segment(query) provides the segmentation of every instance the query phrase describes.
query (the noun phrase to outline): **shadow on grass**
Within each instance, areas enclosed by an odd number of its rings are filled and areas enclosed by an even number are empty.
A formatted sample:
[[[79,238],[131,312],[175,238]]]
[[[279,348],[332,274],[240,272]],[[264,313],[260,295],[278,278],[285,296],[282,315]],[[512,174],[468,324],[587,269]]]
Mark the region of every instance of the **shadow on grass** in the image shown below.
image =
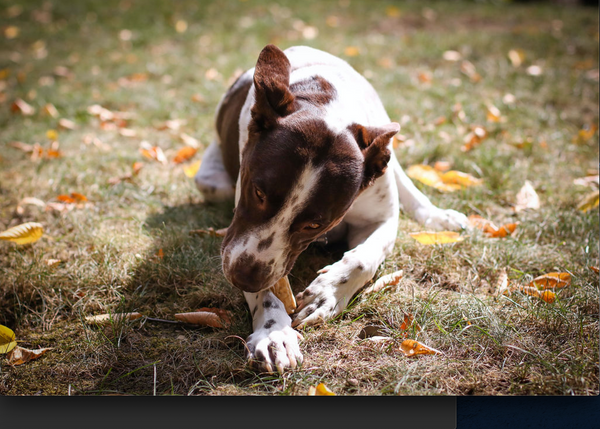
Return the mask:
[[[108,330],[105,341],[114,354],[113,364],[96,382],[88,394],[127,393],[148,395],[153,393],[182,395],[191,394],[245,394],[245,388],[258,385],[263,386],[264,393],[274,393],[274,386],[269,380],[276,376],[257,375],[246,367],[244,339],[251,333],[252,321],[242,293],[226,281],[221,271],[220,247],[222,238],[203,234],[189,234],[194,230],[226,227],[232,219],[232,204],[195,204],[189,203],[165,208],[145,219],[144,229],[153,239],[153,247],[141,260],[125,289],[122,305],[117,311],[136,311],[152,318],[174,320],[174,313],[194,311],[202,307],[214,307],[230,311],[232,315],[232,324],[227,328],[196,327],[152,321],[133,322],[127,326]],[[289,278],[295,293],[304,289],[317,276],[316,271],[340,258],[345,248],[342,244],[327,248],[314,244],[300,256]],[[114,332],[118,332],[119,338],[115,338]]]

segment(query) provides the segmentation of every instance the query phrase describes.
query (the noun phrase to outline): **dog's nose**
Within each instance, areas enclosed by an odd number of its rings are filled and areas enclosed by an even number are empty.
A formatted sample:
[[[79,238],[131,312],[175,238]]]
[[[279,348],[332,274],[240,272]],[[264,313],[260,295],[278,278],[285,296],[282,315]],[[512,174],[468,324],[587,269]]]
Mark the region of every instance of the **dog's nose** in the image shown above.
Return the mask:
[[[267,267],[263,264],[257,263],[253,264],[241,263],[235,265],[231,271],[229,277],[232,284],[243,291],[246,292],[254,293],[269,287],[267,283]]]

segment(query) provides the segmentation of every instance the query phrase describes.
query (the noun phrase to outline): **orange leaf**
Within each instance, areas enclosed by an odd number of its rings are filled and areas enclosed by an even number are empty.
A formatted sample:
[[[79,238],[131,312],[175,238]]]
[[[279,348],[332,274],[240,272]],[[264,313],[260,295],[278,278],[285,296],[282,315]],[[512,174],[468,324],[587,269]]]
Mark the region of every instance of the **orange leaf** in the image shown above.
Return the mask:
[[[549,303],[554,303],[556,296],[554,292],[550,290],[544,290],[540,292],[537,288],[527,286],[523,286],[517,289],[525,294],[539,298]]]
[[[446,184],[456,184],[465,187],[482,184],[483,180],[475,177],[467,173],[462,172],[454,170],[445,172],[440,176],[441,180]]]
[[[88,201],[87,197],[79,193],[73,192],[70,193],[71,197],[77,201],[81,202],[85,202]]]
[[[599,272],[600,272],[598,267],[594,266],[590,266],[589,268],[597,274],[599,274]]]
[[[180,313],[173,315],[176,319],[186,323],[198,325],[207,326],[218,328],[227,328],[231,323],[231,313],[225,310],[213,308],[208,308],[204,307],[194,312]]]
[[[30,105],[23,100],[19,98],[12,103],[11,109],[13,112],[20,113],[26,116],[30,116],[34,114],[35,112],[35,108]]]
[[[68,195],[66,195],[62,194],[64,195],[59,195],[55,198],[58,200],[65,203],[74,203],[76,202],[75,198],[72,197]]]
[[[530,282],[530,286],[533,286],[539,289],[562,288],[571,285],[571,277],[570,273],[564,272],[552,272],[536,277]]]
[[[336,394],[327,387],[324,383],[321,383],[316,386],[311,386],[309,387],[308,396],[336,396]]]
[[[139,174],[140,170],[144,167],[144,163],[140,162],[134,162],[132,166],[133,174],[134,175],[135,175]]]
[[[173,160],[174,163],[179,164],[190,159],[191,158],[196,154],[197,150],[196,148],[189,146],[185,146],[179,150]]]
[[[400,351],[402,351],[406,357],[411,357],[422,354],[444,354],[440,351],[422,344],[416,340],[408,339],[403,341],[400,347]]]
[[[505,224],[501,226],[495,231],[483,231],[486,232],[490,237],[497,238],[503,238],[507,236],[512,234],[516,229],[519,223],[520,222],[514,222],[516,223]]]
[[[401,270],[385,275],[381,277],[372,285],[365,289],[364,294],[375,292],[377,292],[381,290],[387,286],[393,286],[398,284],[403,275],[403,271]]]

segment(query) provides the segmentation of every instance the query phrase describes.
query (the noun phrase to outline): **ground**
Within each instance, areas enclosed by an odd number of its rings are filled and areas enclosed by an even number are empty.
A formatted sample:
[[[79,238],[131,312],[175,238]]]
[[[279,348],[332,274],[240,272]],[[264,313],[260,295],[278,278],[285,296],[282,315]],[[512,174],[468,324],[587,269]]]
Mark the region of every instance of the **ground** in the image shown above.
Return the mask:
[[[582,212],[577,205],[598,186],[574,181],[598,174],[598,8],[478,2],[446,2],[424,7],[418,2],[273,2],[225,0],[201,2],[107,1],[0,3],[0,231],[28,221],[44,225],[44,237],[29,246],[0,241],[0,323],[13,329],[21,347],[53,347],[39,359],[14,368],[0,355],[0,394],[7,395],[306,395],[309,387],[322,382],[338,395],[598,395],[598,275],[589,266],[598,267],[598,207]],[[228,284],[220,272],[219,237],[189,234],[191,230],[226,227],[232,216],[232,204],[207,204],[183,169],[199,159],[213,137],[213,114],[220,97],[239,73],[253,66],[262,47],[271,42],[283,48],[303,44],[326,50],[346,60],[374,84],[391,118],[402,125],[395,152],[404,168],[441,161],[483,180],[482,184],[449,193],[418,183],[437,205],[484,217],[498,224],[520,222],[512,237],[490,238],[477,229],[463,232],[461,243],[425,246],[407,235],[422,228],[403,213],[394,253],[380,267],[379,276],[401,269],[405,275],[396,287],[368,295],[359,293],[347,311],[330,323],[303,331],[304,366],[281,375],[256,374],[245,365],[243,340],[250,334],[251,317],[240,292]],[[173,320],[173,314],[211,306],[232,311],[232,326],[225,328],[179,326],[145,319],[98,328],[85,324],[85,315],[135,310],[148,317]],[[515,288],[546,272],[570,272],[572,280],[552,304],[517,291],[507,296],[495,293],[503,272]],[[295,292],[301,291],[341,250],[314,246],[305,251],[289,277]],[[540,208],[515,212],[516,195],[528,179],[540,198]],[[407,359],[398,348],[406,336],[444,353]],[[172,160],[182,146],[198,144],[198,153],[179,165]],[[362,329],[374,326],[389,339],[381,342],[360,338]],[[162,148],[166,163],[147,158],[140,146]],[[58,195],[83,194],[88,202],[56,204]],[[480,142],[468,135],[477,125],[487,134]],[[405,330],[401,326],[407,313],[418,323]],[[26,197],[40,199],[46,207],[21,203]],[[14,105],[19,98],[34,109],[33,113]],[[137,175],[132,170],[134,162],[144,163]]]

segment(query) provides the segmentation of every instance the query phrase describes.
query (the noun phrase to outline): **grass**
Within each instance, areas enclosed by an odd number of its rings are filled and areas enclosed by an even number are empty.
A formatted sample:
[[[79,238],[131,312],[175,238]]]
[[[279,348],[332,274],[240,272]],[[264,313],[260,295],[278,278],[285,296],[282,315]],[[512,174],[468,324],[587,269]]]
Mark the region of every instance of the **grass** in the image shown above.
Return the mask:
[[[598,266],[598,208],[583,214],[576,205],[592,189],[573,184],[573,180],[598,171],[598,134],[577,140],[580,129],[598,125],[598,9],[568,8],[544,4],[433,3],[427,9],[417,3],[339,1],[305,4],[222,0],[218,2],[144,2],[103,0],[72,3],[31,1],[0,3],[0,130],[0,230],[28,221],[42,222],[46,235],[33,245],[0,244],[0,322],[14,330],[22,347],[55,347],[38,360],[13,368],[0,356],[0,395],[45,395],[305,395],[309,386],[322,382],[339,395],[598,395],[598,275],[587,267]],[[245,366],[243,339],[250,335],[251,319],[241,294],[227,283],[220,272],[219,238],[188,234],[193,229],[228,226],[232,205],[207,205],[180,166],[146,160],[138,150],[142,140],[161,147],[170,160],[182,145],[181,131],[201,141],[197,160],[211,139],[214,107],[236,74],[253,66],[260,49],[269,42],[285,47],[303,43],[341,56],[372,81],[393,120],[401,122],[405,142],[396,149],[402,166],[448,160],[454,168],[485,179],[483,185],[448,194],[417,184],[437,205],[487,217],[498,224],[520,221],[515,236],[494,240],[472,230],[461,243],[428,247],[417,244],[407,233],[422,228],[402,214],[395,252],[381,266],[380,275],[403,268],[405,275],[397,288],[367,296],[359,294],[345,313],[322,327],[306,329],[301,346],[306,360],[302,368],[279,375],[255,374]],[[84,315],[135,310],[149,317],[171,319],[173,314],[204,306],[224,308],[235,314],[229,329],[190,328],[139,320],[95,329],[82,322]],[[574,279],[553,304],[520,293],[498,298],[492,293],[503,269],[513,283],[525,284],[535,276],[551,271],[569,271]],[[314,246],[301,257],[291,275],[292,288],[300,291],[342,251]],[[445,354],[406,359],[398,350],[403,333],[399,328],[405,313],[411,313],[422,329],[410,328],[409,335]],[[16,211],[22,198],[35,197],[47,202],[74,191],[87,195],[87,206],[60,213],[32,206]],[[126,124],[136,135],[129,137],[105,126],[86,111],[93,104],[135,115]],[[62,158],[36,160],[8,143],[16,141],[50,147],[47,130],[57,130]],[[531,180],[541,199],[541,209],[517,214],[511,209],[524,180]],[[471,125],[483,125],[490,136],[470,152],[460,151]],[[442,59],[446,50],[456,50],[474,66],[480,81],[461,71],[461,63]],[[377,326],[395,340],[380,344],[358,336],[366,326]],[[78,126],[73,130],[58,129],[57,119],[42,112],[48,102]],[[146,164],[135,178],[111,186],[108,179],[126,174],[138,160]],[[37,110],[31,117],[11,112],[11,104],[20,97]],[[498,106],[506,121],[493,124],[486,119],[486,105]],[[524,51],[523,64],[515,68],[506,54],[512,49]],[[185,119],[180,131],[158,129],[168,119]],[[543,69],[538,77],[526,71],[532,64]],[[61,259],[59,266],[48,267],[47,259]]]

